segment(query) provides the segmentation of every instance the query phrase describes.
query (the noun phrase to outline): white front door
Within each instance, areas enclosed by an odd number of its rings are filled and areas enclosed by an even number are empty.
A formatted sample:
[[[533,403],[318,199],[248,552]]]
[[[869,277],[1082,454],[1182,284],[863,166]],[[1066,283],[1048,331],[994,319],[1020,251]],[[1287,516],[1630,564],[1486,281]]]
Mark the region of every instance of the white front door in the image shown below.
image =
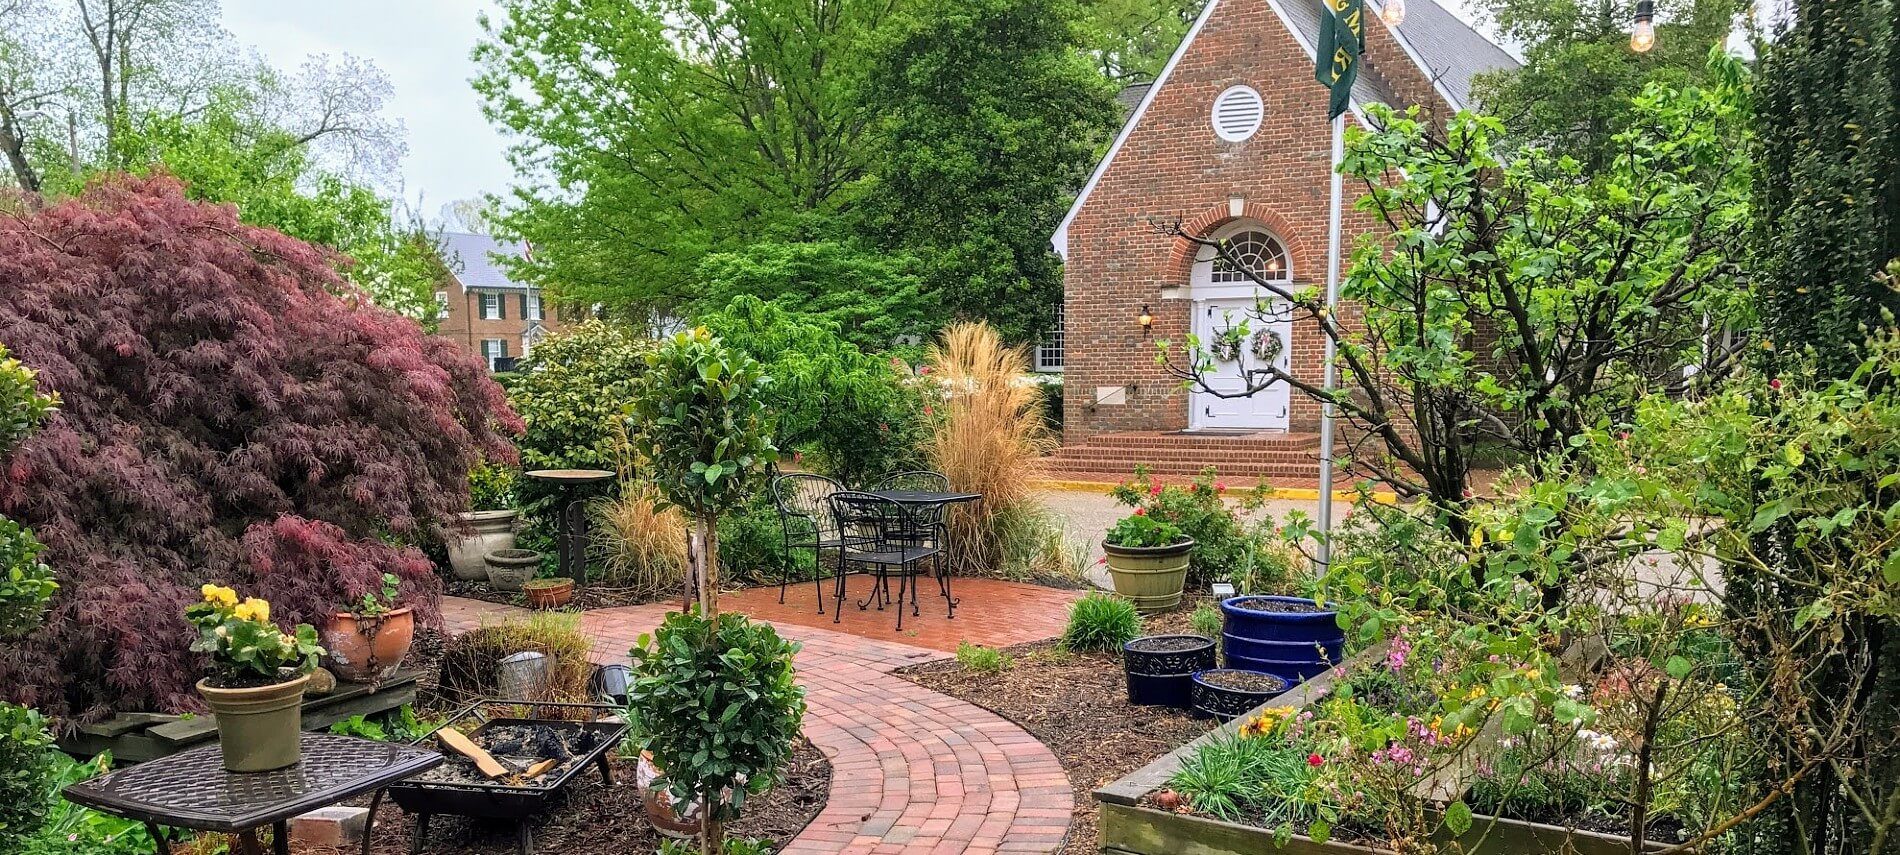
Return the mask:
[[[1196,387],[1190,395],[1190,428],[1198,430],[1252,429],[1256,430],[1287,429],[1291,389],[1285,381],[1275,381],[1249,395],[1240,395],[1253,385],[1269,382],[1265,374],[1250,373],[1263,370],[1268,361],[1283,371],[1290,369],[1291,315],[1283,301],[1269,299],[1267,317],[1260,317],[1253,297],[1229,297],[1199,300],[1194,303],[1193,329],[1206,350],[1217,351],[1213,343],[1228,329],[1246,324],[1248,333],[1240,342],[1237,353],[1212,353],[1213,367],[1202,379],[1210,391]]]

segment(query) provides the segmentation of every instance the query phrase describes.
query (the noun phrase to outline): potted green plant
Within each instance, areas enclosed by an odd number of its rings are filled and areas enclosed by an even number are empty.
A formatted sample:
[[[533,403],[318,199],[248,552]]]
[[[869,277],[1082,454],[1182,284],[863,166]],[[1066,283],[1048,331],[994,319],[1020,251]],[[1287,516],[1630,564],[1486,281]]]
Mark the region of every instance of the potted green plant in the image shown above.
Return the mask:
[[[300,623],[291,634],[283,631],[270,621],[270,603],[257,597],[240,600],[232,588],[208,584],[201,588],[203,600],[186,608],[184,617],[201,632],[191,651],[210,654],[211,674],[198,682],[197,689],[218,720],[218,731],[225,769],[234,772],[260,772],[289,767],[300,760],[301,706],[308,675],[324,652],[313,627]]]
[[[535,608],[542,609],[558,608],[569,603],[573,595],[575,584],[573,578],[563,577],[543,577],[530,580],[523,585],[522,589],[530,605]]]
[[[1143,507],[1137,507],[1133,513],[1117,522],[1104,537],[1105,560],[1115,591],[1130,600],[1144,613],[1162,612],[1177,607],[1180,603],[1194,540],[1184,535],[1178,525],[1153,518]]]
[[[326,652],[323,664],[339,679],[350,682],[377,682],[386,678],[397,669],[412,645],[414,634],[414,616],[410,607],[398,605],[401,580],[395,574],[383,573],[380,589],[366,593],[352,609],[335,612],[319,635]]]

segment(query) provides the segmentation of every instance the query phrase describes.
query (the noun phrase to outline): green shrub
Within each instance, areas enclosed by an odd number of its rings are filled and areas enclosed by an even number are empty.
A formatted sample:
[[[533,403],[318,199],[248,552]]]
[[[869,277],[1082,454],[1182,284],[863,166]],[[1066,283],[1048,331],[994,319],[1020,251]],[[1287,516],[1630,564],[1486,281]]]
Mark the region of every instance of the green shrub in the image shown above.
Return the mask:
[[[1225,499],[1227,489],[1217,478],[1216,470],[1211,466],[1189,482],[1167,484],[1151,477],[1146,467],[1138,467],[1132,480],[1116,485],[1111,494],[1123,504],[1139,509],[1154,520],[1173,524],[1195,541],[1185,585],[1189,590],[1204,589],[1215,581],[1236,581],[1235,577],[1253,566],[1250,559],[1273,541],[1271,523],[1246,526]],[[1242,506],[1256,507],[1265,497],[1269,488],[1256,488],[1240,498]]]
[[[641,748],[651,752],[664,773],[660,783],[676,798],[691,802],[730,788],[729,800],[709,800],[705,833],[716,841],[723,839],[723,824],[739,815],[748,796],[772,787],[789,755],[805,711],[804,689],[795,683],[792,659],[799,645],[782,640],[770,624],[756,624],[733,612],[707,619],[695,612],[671,613],[651,638],[644,635],[630,653],[634,673],[629,692],[629,718]]]
[[[813,557],[809,550],[798,550],[788,557],[784,549],[783,525],[769,494],[761,493],[754,496],[743,505],[721,516],[718,523],[721,576],[727,582],[739,585],[777,583],[783,579],[809,579],[814,571]]]
[[[470,510],[501,510],[516,508],[517,475],[513,468],[486,463],[470,468]]]
[[[1190,614],[1190,626],[1194,633],[1220,642],[1224,629],[1224,615],[1216,605],[1203,603]]]
[[[1073,604],[1065,631],[1060,641],[1060,647],[1072,651],[1093,651],[1118,652],[1123,645],[1141,634],[1142,620],[1135,606],[1129,601],[1104,592],[1087,594]]]
[[[922,443],[927,431],[923,393],[912,383],[908,365],[865,352],[839,336],[838,327],[826,319],[789,309],[777,302],[765,303],[754,297],[743,296],[700,319],[727,347],[761,362],[765,374],[773,379],[766,398],[777,448],[800,454],[800,465],[829,474],[848,484],[862,483],[883,474],[920,468]]]
[[[30,708],[0,703],[0,851],[14,851],[44,823],[49,805],[45,790],[54,773],[52,739],[45,726],[45,719]]]
[[[1104,542],[1109,545],[1131,548],[1154,548],[1181,544],[1184,539],[1181,528],[1175,524],[1147,515],[1145,509],[1137,508],[1135,513],[1118,521],[1104,536]]]
[[[956,661],[965,669],[973,673],[990,675],[999,674],[1013,666],[1014,658],[997,649],[961,641],[956,653]]]

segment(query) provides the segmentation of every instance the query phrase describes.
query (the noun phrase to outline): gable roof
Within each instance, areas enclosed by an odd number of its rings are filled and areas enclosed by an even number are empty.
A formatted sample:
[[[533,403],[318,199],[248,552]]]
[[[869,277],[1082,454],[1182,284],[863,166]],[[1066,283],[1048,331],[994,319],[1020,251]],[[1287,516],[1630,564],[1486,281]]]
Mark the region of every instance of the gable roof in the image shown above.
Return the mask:
[[[526,244],[514,241],[502,241],[487,235],[446,231],[443,236],[443,261],[465,289],[528,290],[528,286],[511,279],[497,261],[500,256],[519,258],[526,256]]]
[[[1517,68],[1520,64],[1509,53],[1432,0],[1407,0],[1407,18],[1396,28],[1389,28],[1407,55],[1454,110],[1470,107],[1472,79],[1488,71]],[[1057,254],[1066,258],[1068,228],[1158,93],[1164,88],[1179,61],[1223,0],[1209,0],[1154,82],[1138,90],[1129,86],[1117,95],[1118,100],[1139,96],[1138,102],[1052,236],[1051,243]],[[1321,21],[1321,0],[1225,0],[1229,2],[1265,2],[1293,36],[1309,59],[1315,57]],[[1363,65],[1353,87],[1352,111],[1363,120],[1363,105],[1373,103],[1400,105],[1391,86],[1370,63]]]

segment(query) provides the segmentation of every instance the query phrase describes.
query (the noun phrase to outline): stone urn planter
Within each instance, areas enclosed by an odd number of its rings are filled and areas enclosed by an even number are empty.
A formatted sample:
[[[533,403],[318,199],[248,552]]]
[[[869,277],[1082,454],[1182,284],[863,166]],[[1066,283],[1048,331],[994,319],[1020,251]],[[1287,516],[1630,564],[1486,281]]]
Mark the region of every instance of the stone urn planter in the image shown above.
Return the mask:
[[[1139,611],[1145,614],[1163,612],[1179,606],[1194,542],[1191,538],[1171,545],[1154,547],[1130,547],[1104,543],[1106,563],[1115,592],[1133,602]]]
[[[485,557],[487,579],[492,588],[507,591],[519,591],[538,574],[542,561],[540,552],[510,548],[491,551]]]
[[[410,607],[402,607],[377,615],[363,615],[338,611],[318,634],[325,649],[324,664],[339,680],[355,683],[378,683],[395,672],[412,646],[414,635],[414,615]]]
[[[530,606],[539,609],[549,609],[558,608],[567,604],[572,600],[575,584],[572,578],[554,577],[533,579],[524,584],[522,589]]]
[[[232,772],[264,772],[288,767],[300,762],[301,712],[308,675],[298,675],[293,680],[256,687],[218,688],[201,679],[196,688],[212,712],[217,716],[219,741],[225,769]]]
[[[452,575],[462,580],[481,580],[486,578],[487,572],[484,556],[489,552],[514,548],[518,513],[514,510],[485,510],[458,514],[462,526],[443,529],[441,533],[446,544]]]

